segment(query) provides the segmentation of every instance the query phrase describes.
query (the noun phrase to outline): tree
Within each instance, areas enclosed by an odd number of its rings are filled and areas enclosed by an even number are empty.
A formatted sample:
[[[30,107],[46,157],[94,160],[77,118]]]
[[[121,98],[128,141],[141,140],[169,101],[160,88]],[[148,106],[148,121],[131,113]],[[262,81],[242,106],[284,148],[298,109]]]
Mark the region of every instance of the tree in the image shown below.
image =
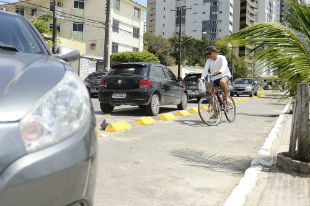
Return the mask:
[[[159,59],[153,54],[149,52],[145,51],[146,52],[138,52],[134,51],[132,52],[124,52],[116,53],[111,55],[111,61],[122,63],[135,62],[143,62],[158,63]]]
[[[228,36],[220,44],[226,44],[229,42],[236,46],[254,45],[254,48],[248,53],[252,54],[255,59],[263,62],[272,69],[273,69],[274,75],[278,77],[281,84],[288,84],[288,90],[283,98],[290,96],[296,97],[297,93],[297,86],[301,83],[307,84],[306,87],[310,82],[310,8],[304,1],[300,3],[296,0],[285,0],[286,4],[290,7],[293,12],[293,15],[286,26],[275,23],[261,23],[255,24]],[[306,121],[301,122],[300,114],[304,114],[304,112],[295,113],[302,110],[295,105],[301,105],[301,101],[309,101],[306,94],[304,99],[300,98],[301,96],[299,91],[299,101],[295,102],[293,110],[295,120],[293,124],[292,130],[296,132],[296,127],[302,123],[302,127],[309,129],[309,114],[306,114]],[[297,152],[299,154],[307,154],[297,156],[290,154],[290,158],[294,159],[295,158],[302,161],[305,160],[309,161],[310,151],[300,151],[308,147],[298,147]],[[295,150],[296,145],[292,137],[299,138],[291,134],[290,149]],[[303,136],[303,142],[309,142],[309,136]]]
[[[310,8],[305,4],[300,4],[294,0],[289,0],[285,2],[289,5],[293,12],[295,17],[295,24],[294,28],[274,23],[259,23],[248,27],[236,33],[227,36],[220,44],[226,44],[229,42],[236,46],[255,45],[253,49],[249,53],[257,60],[265,62],[267,66],[273,69],[274,75],[278,77],[281,84],[287,83],[289,89],[286,93],[284,97],[288,95],[295,96],[297,93],[297,83],[310,83],[310,18],[309,20],[310,12]],[[299,31],[295,29],[300,28]]]
[[[144,35],[144,50],[154,54],[156,56],[157,56],[161,64],[163,64],[169,66],[173,64],[175,64],[175,59],[170,56],[171,51],[171,47],[170,43],[166,38],[152,34],[153,33],[146,32]]]
[[[49,47],[52,47],[53,43],[52,40],[52,31],[49,27],[49,23],[52,19],[53,18],[49,15],[43,15],[38,18],[34,17],[31,21],[31,22],[41,34],[47,43]]]

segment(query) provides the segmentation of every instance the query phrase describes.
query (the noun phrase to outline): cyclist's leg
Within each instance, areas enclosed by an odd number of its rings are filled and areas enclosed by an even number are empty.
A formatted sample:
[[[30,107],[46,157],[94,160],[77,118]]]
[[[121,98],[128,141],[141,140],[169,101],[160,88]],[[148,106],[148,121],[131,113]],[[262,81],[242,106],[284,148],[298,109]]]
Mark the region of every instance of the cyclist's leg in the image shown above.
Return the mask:
[[[227,103],[230,104],[231,104],[231,102],[228,96],[229,88],[228,84],[229,78],[225,76],[226,77],[222,77],[219,83],[224,93],[225,98]]]

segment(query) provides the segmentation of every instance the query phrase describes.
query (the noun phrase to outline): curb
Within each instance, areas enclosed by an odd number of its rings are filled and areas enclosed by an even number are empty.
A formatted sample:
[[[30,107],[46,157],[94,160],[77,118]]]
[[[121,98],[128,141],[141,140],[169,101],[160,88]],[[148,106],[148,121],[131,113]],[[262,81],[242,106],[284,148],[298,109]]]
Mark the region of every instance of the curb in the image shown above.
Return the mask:
[[[309,175],[310,173],[310,163],[302,162],[298,160],[291,159],[288,155],[288,152],[282,152],[284,153],[279,153],[277,156],[276,166],[280,169],[287,172],[294,172],[306,175]]]

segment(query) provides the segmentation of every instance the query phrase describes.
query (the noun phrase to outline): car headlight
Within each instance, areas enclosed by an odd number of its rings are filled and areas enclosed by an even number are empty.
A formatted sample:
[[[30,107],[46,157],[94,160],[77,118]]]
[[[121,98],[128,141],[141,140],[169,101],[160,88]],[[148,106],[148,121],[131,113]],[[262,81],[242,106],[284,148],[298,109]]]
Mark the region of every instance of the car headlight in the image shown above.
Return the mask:
[[[25,145],[26,150],[29,152],[37,151],[38,150],[57,143],[63,140],[81,128],[88,118],[90,111],[90,102],[89,95],[82,81],[78,77],[78,76],[71,72],[66,72],[63,79],[58,84],[35,104],[33,108],[20,122],[20,127],[21,135]]]
[[[249,87],[245,87],[247,88],[245,89],[249,91],[253,89],[252,88],[251,86],[247,86]]]

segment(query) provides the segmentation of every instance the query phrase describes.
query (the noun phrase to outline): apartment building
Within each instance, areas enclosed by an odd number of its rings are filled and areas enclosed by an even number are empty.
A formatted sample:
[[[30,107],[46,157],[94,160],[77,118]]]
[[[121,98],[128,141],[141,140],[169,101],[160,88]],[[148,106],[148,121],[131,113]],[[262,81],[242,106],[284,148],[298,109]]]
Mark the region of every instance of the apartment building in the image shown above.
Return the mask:
[[[233,0],[220,1],[216,0],[148,0],[148,6],[149,10],[147,16],[147,31],[168,38],[178,33],[179,31],[179,16],[181,12],[177,11],[181,7],[185,8],[182,13],[181,20],[182,28],[181,33],[201,39],[204,35],[212,40],[217,40],[233,32],[233,10],[234,4]]]
[[[257,2],[258,6],[257,17],[257,22],[280,22],[280,14],[281,10],[280,9],[280,5],[281,1],[279,0],[265,0],[263,1],[259,1]]]
[[[58,36],[80,42],[84,42],[86,45],[86,54],[99,57],[104,55],[105,22],[106,16],[106,0],[57,0],[57,5],[56,9],[57,17],[57,28],[59,32]],[[110,41],[109,46],[110,50],[110,54],[113,53],[127,51],[143,51],[143,45],[144,12],[147,8],[131,0],[112,0],[110,26]],[[19,2],[1,5],[0,7],[10,12],[14,12],[24,16],[29,20],[42,15],[51,14],[54,6],[50,0],[28,0]]]

